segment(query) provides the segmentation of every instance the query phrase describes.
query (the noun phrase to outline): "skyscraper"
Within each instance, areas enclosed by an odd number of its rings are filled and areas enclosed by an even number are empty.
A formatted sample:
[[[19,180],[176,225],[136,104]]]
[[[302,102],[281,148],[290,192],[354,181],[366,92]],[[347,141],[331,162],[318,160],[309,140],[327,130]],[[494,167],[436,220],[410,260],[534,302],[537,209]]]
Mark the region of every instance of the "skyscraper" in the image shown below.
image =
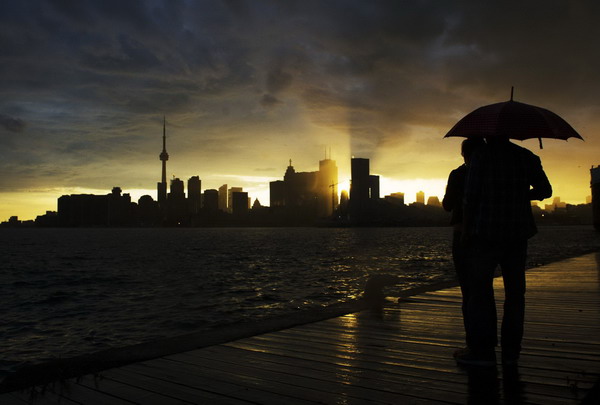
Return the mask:
[[[199,176],[193,176],[188,179],[188,204],[191,214],[197,214],[201,207],[201,181]]]
[[[318,212],[320,217],[329,217],[338,208],[338,169],[335,161],[328,158],[319,161],[319,171],[317,175],[317,184]]]
[[[380,179],[378,175],[370,175],[369,159],[361,158],[351,158],[351,183],[350,188],[349,211],[350,218],[352,222],[358,224],[363,223],[367,223],[372,220],[377,208],[380,197]]]
[[[218,205],[219,195],[218,190],[214,189],[208,189],[204,191],[203,207],[204,211],[211,213],[215,213],[218,209]]]
[[[248,192],[237,191],[233,190],[231,194],[231,213],[235,215],[244,215],[248,213]],[[236,187],[231,189],[237,189]]]
[[[218,190],[218,209],[224,212],[227,212],[228,204],[228,186],[227,184],[223,184]]]
[[[243,192],[243,188],[239,187],[232,187],[228,189],[227,200],[227,212],[232,213],[233,211],[233,193],[239,192]]]
[[[163,117],[163,149],[159,157],[162,162],[162,173],[161,182],[157,183],[158,201],[159,205],[161,208],[165,207],[167,199],[167,191],[166,168],[166,163],[169,158],[169,156],[166,150],[166,117]]]
[[[370,175],[369,178],[369,195],[370,199],[375,200],[379,200],[380,196],[380,176],[376,175]]]
[[[184,182],[178,178],[172,178],[170,186],[170,192],[167,198],[168,225],[181,225],[186,224],[187,212],[188,211],[185,197],[184,186]]]
[[[351,158],[351,178],[349,206],[351,220],[354,222],[359,222],[365,219],[369,209],[369,201],[370,195],[369,188],[370,184],[369,163],[369,159],[359,158]]]

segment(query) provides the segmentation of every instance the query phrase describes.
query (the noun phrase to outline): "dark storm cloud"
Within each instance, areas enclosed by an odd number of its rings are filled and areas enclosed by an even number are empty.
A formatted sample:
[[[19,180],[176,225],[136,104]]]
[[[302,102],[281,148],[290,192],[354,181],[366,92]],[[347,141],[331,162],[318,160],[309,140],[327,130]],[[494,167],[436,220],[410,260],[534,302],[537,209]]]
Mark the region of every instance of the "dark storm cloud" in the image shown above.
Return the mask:
[[[26,123],[22,120],[18,118],[11,117],[0,113],[0,125],[10,132],[19,133],[23,131],[26,127]]]
[[[260,101],[261,105],[267,108],[273,107],[277,105],[283,103],[278,99],[274,96],[270,94],[264,94],[261,99]]]

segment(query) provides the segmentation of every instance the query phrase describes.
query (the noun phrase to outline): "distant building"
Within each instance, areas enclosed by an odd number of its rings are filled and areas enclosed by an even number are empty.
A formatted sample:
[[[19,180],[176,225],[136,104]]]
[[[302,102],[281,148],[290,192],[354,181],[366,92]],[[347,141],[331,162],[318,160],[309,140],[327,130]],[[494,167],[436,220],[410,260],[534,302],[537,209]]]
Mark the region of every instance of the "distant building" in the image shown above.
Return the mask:
[[[219,194],[218,190],[214,189],[208,189],[204,191],[203,206],[203,210],[207,212],[216,212],[219,208]]]
[[[282,179],[277,181],[271,181],[269,185],[270,199],[270,207],[274,208],[275,207],[285,207],[285,183]]]
[[[198,214],[201,208],[201,181],[199,176],[193,176],[188,179],[188,205],[190,213],[194,214]]]
[[[149,195],[142,195],[138,200],[138,224],[145,227],[161,225],[161,217],[158,202],[153,200],[153,198]]]
[[[168,196],[167,224],[172,226],[175,225],[182,225],[187,224],[188,218],[188,208],[185,196],[184,186],[184,182],[178,178],[172,178],[170,186],[170,192]]]
[[[59,225],[58,220],[58,213],[55,211],[45,211],[47,212],[43,215],[38,215],[35,220],[35,225],[41,227],[55,227]]]
[[[227,196],[228,196],[227,203],[227,212],[232,213],[233,211],[233,193],[242,192],[243,192],[243,188],[241,187],[232,187],[228,189],[228,193]]]
[[[281,180],[270,182],[270,208],[284,209],[290,217],[296,216],[300,220],[310,222],[319,217],[329,217],[338,206],[337,186],[338,182],[338,170],[335,161],[328,159],[319,161],[319,170],[314,172],[296,172],[290,160],[282,181]]]
[[[69,195],[63,195],[58,200],[58,222],[60,226],[73,227],[92,227],[115,226],[125,226],[132,225],[133,214],[130,195],[126,194],[121,195],[121,189],[118,187],[114,187],[111,194],[105,195],[93,195],[89,194]]]
[[[385,201],[395,205],[404,205],[405,203],[404,197],[404,193],[400,192],[396,192],[391,194],[387,196],[385,196]]]
[[[240,191],[233,191],[231,195],[232,214],[237,216],[244,215],[248,213],[248,193]]]
[[[356,223],[365,223],[370,221],[375,211],[375,203],[380,199],[379,176],[370,175],[369,159],[361,158],[351,158],[351,179],[349,205],[349,214],[351,222]]]
[[[378,200],[380,197],[380,176],[376,175],[370,175],[369,178],[369,194],[370,199],[374,200]]]
[[[327,158],[326,159],[319,161],[319,170],[317,176],[317,188],[316,192],[318,201],[318,215],[321,217],[330,217],[337,208],[339,204],[338,199],[338,169],[335,161]]]
[[[312,210],[316,209],[317,198],[317,172],[296,172],[290,159],[290,163],[284,175],[284,205],[289,208],[299,207],[308,208]]]
[[[427,200],[427,205],[430,206],[440,207],[442,206],[440,201],[438,197],[436,196],[430,196]]]
[[[351,175],[350,198],[351,204],[355,204],[358,207],[366,204],[370,196],[369,187],[370,189],[369,159],[359,158],[351,158]]]
[[[566,203],[561,201],[560,197],[555,197],[553,201],[554,209],[554,210],[561,209],[566,209],[567,205]]]
[[[223,184],[218,190],[218,209],[219,209],[224,212],[227,212],[228,204],[228,188],[227,184]]]
[[[347,191],[342,189],[340,197],[340,210],[343,214],[347,214],[348,210],[349,200],[349,196]]]
[[[425,202],[425,193],[422,191],[420,191],[416,193],[416,201],[414,201],[418,204],[424,204]]]
[[[555,197],[552,203],[550,204],[545,204],[544,209],[547,212],[555,212],[559,210],[566,210],[567,206],[566,202],[561,202],[561,201],[560,197]]]

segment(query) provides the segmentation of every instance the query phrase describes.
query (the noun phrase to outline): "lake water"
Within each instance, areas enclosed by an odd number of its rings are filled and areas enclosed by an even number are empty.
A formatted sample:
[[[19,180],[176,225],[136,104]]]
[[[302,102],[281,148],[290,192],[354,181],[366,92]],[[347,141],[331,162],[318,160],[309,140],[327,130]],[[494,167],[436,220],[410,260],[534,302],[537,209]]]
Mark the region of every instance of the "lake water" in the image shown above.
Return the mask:
[[[392,295],[400,290],[454,279],[450,250],[451,228],[196,228],[191,229],[0,229],[1,262],[0,273],[0,302],[3,308],[0,329],[0,376],[20,366],[60,357],[64,358],[112,347],[119,347],[244,321],[326,306],[350,300],[359,296],[370,274],[389,273],[402,277],[401,285],[386,291]],[[543,227],[530,244],[529,265],[539,265],[565,257],[600,249],[600,235],[590,227]]]

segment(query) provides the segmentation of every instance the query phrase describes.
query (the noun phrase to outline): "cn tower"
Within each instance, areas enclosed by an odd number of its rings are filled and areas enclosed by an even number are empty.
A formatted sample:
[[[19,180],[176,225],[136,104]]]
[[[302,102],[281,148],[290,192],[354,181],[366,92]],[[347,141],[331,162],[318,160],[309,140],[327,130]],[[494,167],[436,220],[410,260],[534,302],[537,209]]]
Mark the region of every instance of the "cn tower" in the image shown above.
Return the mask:
[[[169,158],[169,156],[166,150],[166,119],[167,118],[163,117],[163,149],[159,156],[159,157],[162,162],[162,177],[161,182],[157,183],[158,195],[158,200],[159,206],[163,206],[166,204],[167,196],[167,191],[166,168],[166,163]]]

